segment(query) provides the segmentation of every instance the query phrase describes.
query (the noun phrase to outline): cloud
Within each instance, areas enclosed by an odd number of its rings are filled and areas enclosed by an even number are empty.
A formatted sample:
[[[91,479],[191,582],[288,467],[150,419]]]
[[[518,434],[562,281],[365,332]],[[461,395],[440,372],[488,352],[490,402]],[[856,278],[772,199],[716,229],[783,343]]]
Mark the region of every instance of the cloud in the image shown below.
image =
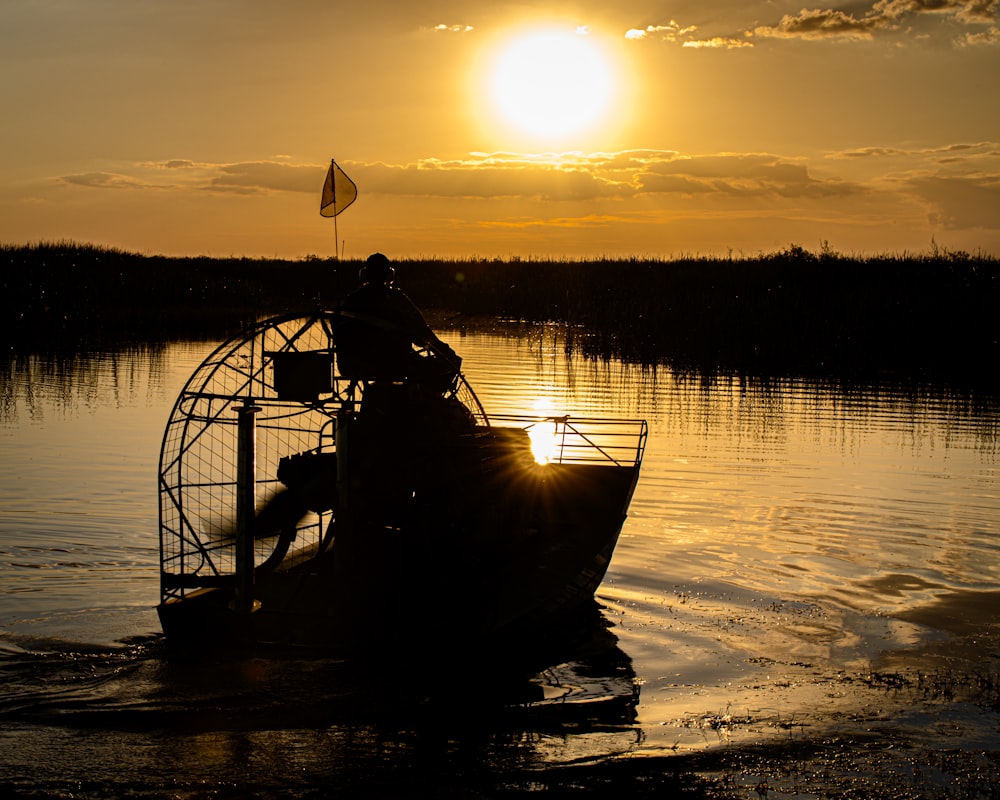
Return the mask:
[[[796,14],[786,14],[774,25],[761,25],[735,36],[717,36],[703,39],[695,38],[697,26],[681,26],[675,19],[664,25],[649,25],[645,28],[630,29],[625,34],[625,39],[636,40],[655,38],[695,49],[734,49],[754,46],[751,38],[778,39],[868,41],[881,34],[904,30],[910,21],[929,14],[948,17],[953,23],[964,26],[976,26],[976,30],[967,31],[956,41],[963,46],[996,44],[1000,39],[1000,32],[996,24],[1000,15],[1000,0],[876,0],[870,7],[861,11],[843,8],[803,8]],[[990,26],[985,30],[978,30],[983,25]]]
[[[654,37],[664,41],[675,43],[680,42],[682,47],[689,48],[718,49],[731,49],[753,47],[753,43],[746,38],[718,36],[706,39],[696,39],[692,36],[698,30],[697,26],[682,26],[675,20],[671,20],[667,25],[649,25],[644,29],[631,29],[625,32],[625,38],[631,40],[640,40]]]
[[[468,33],[474,30],[473,26],[460,24],[438,24],[431,29],[437,33],[448,33],[455,34]]]
[[[712,48],[731,49],[753,47],[754,43],[746,39],[742,39],[727,37],[712,37],[714,38],[703,40],[691,40],[683,43],[681,47],[688,48]]]
[[[366,197],[482,202],[521,201],[528,203],[602,204],[584,224],[555,212],[537,217],[560,228],[576,224],[594,226],[617,204],[627,210],[629,202],[646,196],[657,205],[681,208],[694,202],[719,209],[812,207],[811,203],[856,203],[879,196],[919,202],[931,223],[951,229],[1000,228],[994,209],[1000,206],[1000,142],[955,142],[925,149],[873,146],[828,153],[821,163],[772,153],[723,153],[688,155],[669,150],[627,150],[618,152],[525,154],[508,152],[472,153],[457,159],[424,159],[406,163],[345,161],[340,164]],[[278,162],[267,160],[213,164],[182,158],[136,164],[130,169],[69,175],[60,179],[63,184],[94,190],[143,190],[258,195],[273,193],[319,194],[326,165]],[[528,225],[524,222],[506,222],[512,226]]]
[[[959,157],[967,158],[992,157],[1000,155],[1000,142],[993,142],[988,141],[975,143],[957,143],[931,148],[909,148],[872,146],[828,153],[825,158],[832,159],[861,159],[883,157],[910,157],[954,160]]]
[[[914,200],[927,209],[927,219],[930,224],[952,230],[981,229],[1000,230],[1000,218],[995,211],[1000,205],[1000,143],[991,141],[961,142],[926,148],[866,147],[826,154],[826,158],[848,163],[846,169],[852,169],[852,162],[871,176],[867,180],[868,185]]]
[[[674,151],[635,150],[607,153],[520,154],[516,153],[474,153],[461,160],[424,159],[402,165],[379,162],[340,162],[362,193],[387,196],[490,200],[504,198],[518,198],[553,202],[572,202],[630,198],[640,194],[672,194],[765,195],[779,197],[826,196],[855,190],[846,184],[814,179],[805,164],[770,154],[727,154],[683,156]],[[61,182],[92,189],[170,189],[247,195],[280,192],[319,193],[326,166],[262,161],[214,164],[177,158],[136,164],[132,174],[99,172],[62,177]],[[169,172],[169,183],[160,177]]]
[[[797,16],[785,15],[775,26],[761,26],[753,29],[752,34],[758,37],[815,40],[833,38],[869,40],[873,37],[873,32],[885,28],[895,27],[890,19],[882,17],[866,17],[859,19],[845,12],[832,9],[803,9]]]
[[[150,167],[168,169],[187,169],[202,166],[193,161],[182,159],[175,159],[162,162],[149,164]]]
[[[644,29],[630,29],[625,34],[625,39],[638,40],[654,37],[673,42],[698,30],[696,26],[691,26],[683,27],[673,19],[667,25],[649,25]]]
[[[483,220],[479,223],[479,227],[496,229],[501,228],[524,230],[537,228],[544,229],[558,228],[571,229],[584,229],[605,228],[616,222],[620,222],[622,218],[610,215],[591,214],[582,216],[541,218],[533,217],[516,217],[499,220]]]
[[[854,194],[860,191],[859,187],[850,183],[830,179],[822,181],[812,177],[806,164],[768,154],[718,154],[651,163],[638,178],[645,192],[714,193],[724,195],[784,197],[824,197]]]
[[[321,186],[326,167],[312,164],[293,164],[264,160],[252,162],[222,163],[199,162],[189,159],[175,158],[162,161],[140,162],[132,166],[130,174],[105,172],[96,172],[59,177],[63,183],[97,189],[191,189],[244,194],[262,194],[272,192],[315,192]],[[163,182],[163,173],[170,173],[170,182]]]
[[[384,195],[482,199],[515,198],[549,201],[595,201],[603,199],[626,199],[645,194],[795,197],[818,197],[856,193],[860,189],[847,182],[812,178],[806,164],[768,154],[722,154],[681,158],[675,151],[638,150],[584,155],[577,153],[543,156],[506,153],[472,154],[467,159],[448,161],[428,160],[406,165],[370,164],[342,164],[363,191]]]
[[[132,176],[105,172],[93,172],[81,174],[62,176],[58,180],[63,183],[79,186],[102,189],[143,189],[156,187]]]
[[[977,32],[966,32],[965,36],[957,42],[962,46],[991,45],[995,45],[1000,44],[1000,29],[996,26],[992,26],[985,30]]]
[[[216,167],[217,173],[211,180],[207,188],[224,191],[268,192],[272,191],[317,192],[322,180],[322,173],[315,165],[297,165],[266,161],[220,165]]]
[[[827,154],[826,158],[839,159],[861,159],[866,158],[891,156],[903,154],[905,151],[898,148],[878,147],[872,146],[843,151]]]
[[[757,37],[814,40],[833,39],[870,40],[878,33],[900,30],[904,19],[921,15],[934,14],[948,16],[959,24],[968,25],[990,24],[996,21],[1000,0],[878,0],[861,16],[839,9],[803,9],[796,15],[784,15],[776,25],[756,27],[748,33]],[[969,32],[966,36],[967,44],[992,43],[988,32]]]
[[[912,14],[942,14],[954,16],[959,22],[977,24],[986,24],[996,21],[1000,0],[877,0],[872,9],[872,13],[895,19]]]
[[[557,164],[547,163],[536,157],[507,154],[484,154],[477,158],[448,161],[429,159],[406,165],[370,164],[356,164],[348,171],[360,186],[365,185],[370,192],[392,195],[492,199],[506,197],[523,197],[554,201],[563,200],[585,200],[600,197],[623,197],[634,193],[630,185],[607,176],[579,162]]]
[[[939,225],[950,230],[956,230],[973,228],[1000,229],[1000,217],[995,212],[1000,206],[1000,175],[984,176],[954,177],[933,176],[915,177],[908,182],[909,188],[929,206],[928,221],[933,225]]]

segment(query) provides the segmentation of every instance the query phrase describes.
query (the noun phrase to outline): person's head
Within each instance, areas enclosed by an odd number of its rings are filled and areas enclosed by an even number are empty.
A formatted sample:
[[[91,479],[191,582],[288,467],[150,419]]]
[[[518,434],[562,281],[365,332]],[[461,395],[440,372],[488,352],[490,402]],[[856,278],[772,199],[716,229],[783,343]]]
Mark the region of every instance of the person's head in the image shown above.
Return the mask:
[[[395,271],[387,257],[381,253],[374,253],[367,258],[365,263],[360,272],[360,276],[363,282],[378,284],[389,285],[394,281]]]

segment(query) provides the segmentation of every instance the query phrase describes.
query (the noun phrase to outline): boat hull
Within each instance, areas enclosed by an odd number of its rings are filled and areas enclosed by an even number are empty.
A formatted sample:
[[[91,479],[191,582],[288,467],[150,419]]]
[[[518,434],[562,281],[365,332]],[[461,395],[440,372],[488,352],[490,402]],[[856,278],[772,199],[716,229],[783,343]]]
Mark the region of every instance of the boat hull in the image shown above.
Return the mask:
[[[637,469],[622,466],[549,464],[488,474],[477,485],[460,487],[461,508],[448,519],[428,516],[442,510],[433,503],[412,514],[407,527],[357,525],[346,543],[337,540],[327,551],[293,553],[276,569],[255,582],[253,605],[239,609],[233,586],[208,587],[160,604],[158,611],[163,629],[169,641],[193,643],[248,643],[305,646],[348,652],[432,641],[438,646],[468,646],[542,636],[591,601],[608,568],[635,485]]]

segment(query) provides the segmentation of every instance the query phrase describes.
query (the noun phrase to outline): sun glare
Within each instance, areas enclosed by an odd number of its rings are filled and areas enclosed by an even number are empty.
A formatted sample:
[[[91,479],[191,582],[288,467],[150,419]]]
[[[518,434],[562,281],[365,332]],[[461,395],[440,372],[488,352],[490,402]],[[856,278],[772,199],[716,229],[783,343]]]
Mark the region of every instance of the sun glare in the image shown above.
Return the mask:
[[[546,420],[537,423],[528,430],[532,453],[537,464],[544,465],[554,460],[558,449],[557,428],[555,421]]]
[[[609,109],[615,92],[614,73],[602,49],[584,32],[553,29],[542,29],[518,35],[501,47],[490,69],[490,96],[494,107],[504,121],[521,132],[546,139],[554,139],[587,130],[603,120]]]
[[[558,449],[557,432],[557,427],[554,421],[550,419],[539,421],[529,428],[528,432],[533,456],[536,462],[541,465],[550,463],[554,458]],[[551,399],[544,397],[538,397],[532,404],[533,411],[541,417],[552,413],[553,405]]]

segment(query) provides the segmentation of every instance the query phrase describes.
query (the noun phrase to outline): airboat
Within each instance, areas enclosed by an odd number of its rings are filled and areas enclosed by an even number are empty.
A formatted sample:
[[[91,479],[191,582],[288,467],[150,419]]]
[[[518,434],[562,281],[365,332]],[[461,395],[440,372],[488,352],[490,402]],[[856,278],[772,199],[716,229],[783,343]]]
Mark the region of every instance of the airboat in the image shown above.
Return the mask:
[[[216,348],[191,375],[175,402],[163,435],[159,466],[160,620],[167,642],[206,644],[230,643],[316,647],[346,653],[416,641],[458,644],[513,640],[523,634],[539,635],[590,602],[609,566],[637,481],[647,437],[646,421],[548,416],[488,416],[465,376],[456,372],[432,390],[345,374],[346,359],[337,350],[343,312],[326,310],[265,319]],[[414,355],[431,360],[440,354],[414,344]],[[547,443],[544,464],[534,455],[540,438]]]

